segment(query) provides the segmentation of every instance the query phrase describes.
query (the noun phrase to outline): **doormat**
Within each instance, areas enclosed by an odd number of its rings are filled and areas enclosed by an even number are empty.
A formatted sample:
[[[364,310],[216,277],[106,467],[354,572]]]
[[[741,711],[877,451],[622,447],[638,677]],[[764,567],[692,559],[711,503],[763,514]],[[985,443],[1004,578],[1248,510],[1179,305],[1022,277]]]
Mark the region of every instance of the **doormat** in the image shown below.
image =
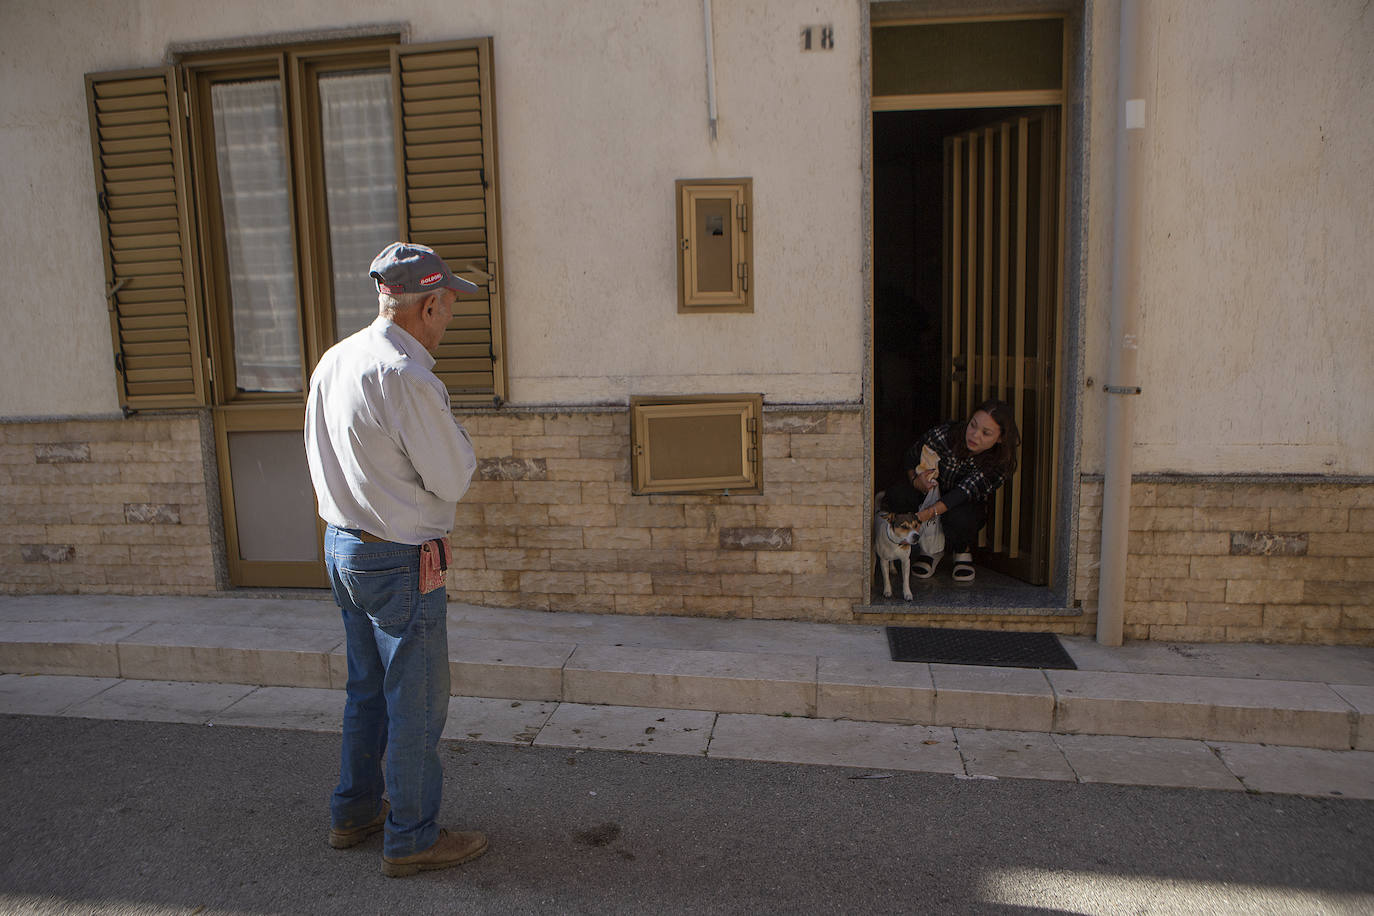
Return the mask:
[[[886,630],[892,661],[1011,667],[1060,669],[1076,669],[1076,665],[1061,645],[1056,634],[1044,632],[1037,633],[917,627],[888,626]]]

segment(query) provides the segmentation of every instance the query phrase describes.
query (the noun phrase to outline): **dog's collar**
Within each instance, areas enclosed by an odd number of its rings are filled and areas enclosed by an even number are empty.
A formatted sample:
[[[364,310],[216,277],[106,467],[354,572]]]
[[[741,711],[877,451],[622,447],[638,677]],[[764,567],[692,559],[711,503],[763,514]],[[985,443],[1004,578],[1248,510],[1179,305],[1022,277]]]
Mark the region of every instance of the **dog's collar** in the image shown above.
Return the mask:
[[[910,542],[905,540],[892,538],[892,531],[890,523],[885,524],[881,533],[885,539],[894,544],[905,544],[910,545]]]

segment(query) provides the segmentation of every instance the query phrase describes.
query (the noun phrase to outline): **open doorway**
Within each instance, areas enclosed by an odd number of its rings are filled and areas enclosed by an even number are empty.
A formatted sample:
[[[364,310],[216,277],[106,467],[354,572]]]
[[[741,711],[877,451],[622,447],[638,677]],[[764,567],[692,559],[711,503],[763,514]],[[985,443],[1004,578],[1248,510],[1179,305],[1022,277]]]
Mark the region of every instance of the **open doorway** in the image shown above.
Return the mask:
[[[988,522],[975,549],[980,591],[1048,585],[1053,493],[1052,447],[1054,422],[1053,355],[1058,296],[1059,146],[1057,105],[1034,107],[877,111],[873,121],[875,298],[874,303],[874,485],[879,491],[903,474],[902,455],[927,429],[941,422],[968,417],[985,398],[997,398],[1011,405],[1022,434],[1019,472],[992,497]],[[930,581],[931,588],[949,584],[947,564]]]
[[[880,491],[903,476],[902,455],[926,430],[938,423],[967,418],[985,398],[1007,401],[1022,433],[1018,472],[990,499],[988,520],[974,549],[976,582],[953,583],[947,558],[932,579],[912,583],[921,609],[1035,608],[1054,614],[1065,594],[1070,546],[1061,525],[1074,484],[1063,468],[1061,411],[1075,401],[1060,364],[1066,320],[1074,314],[1065,304],[1066,203],[1068,144],[1064,122],[1068,108],[1072,35],[1083,25],[1075,14],[1053,12],[913,18],[908,3],[873,4],[871,70],[873,217],[873,490]],[[904,604],[872,593],[872,605]]]
[[[943,383],[942,363],[944,323],[943,272],[945,222],[944,205],[944,138],[1011,115],[1015,110],[965,109],[957,110],[874,112],[873,122],[875,304],[874,364],[875,368],[874,481],[879,489],[902,473],[901,456],[918,436],[947,417],[948,392]]]

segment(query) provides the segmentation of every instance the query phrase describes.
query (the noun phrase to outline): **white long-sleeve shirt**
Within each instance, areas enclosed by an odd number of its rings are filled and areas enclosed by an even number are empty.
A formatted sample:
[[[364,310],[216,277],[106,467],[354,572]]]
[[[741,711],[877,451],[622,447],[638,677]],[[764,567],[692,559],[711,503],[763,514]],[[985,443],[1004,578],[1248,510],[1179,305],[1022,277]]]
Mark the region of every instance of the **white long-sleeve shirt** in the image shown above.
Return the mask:
[[[452,415],[447,389],[432,371],[435,360],[412,335],[380,315],[373,323],[328,349],[312,375],[304,429],[307,458],[321,518],[338,527],[363,530],[388,541],[416,545],[448,534],[454,524],[456,504],[469,487],[477,461],[468,434]]]

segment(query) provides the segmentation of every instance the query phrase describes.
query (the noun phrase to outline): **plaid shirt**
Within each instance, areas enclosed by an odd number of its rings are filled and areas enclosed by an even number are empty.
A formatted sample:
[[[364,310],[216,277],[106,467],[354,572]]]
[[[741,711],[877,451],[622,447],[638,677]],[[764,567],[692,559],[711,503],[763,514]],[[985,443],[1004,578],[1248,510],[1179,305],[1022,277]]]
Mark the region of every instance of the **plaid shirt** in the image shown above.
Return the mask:
[[[939,456],[938,482],[941,490],[941,499],[949,510],[966,502],[977,504],[984,502],[993,492],[1005,483],[1006,475],[1001,471],[982,468],[977,462],[978,456],[970,455],[959,461],[954,451],[955,437],[963,433],[967,421],[954,421],[931,428],[907,453],[904,458],[904,467],[909,470],[919,465],[922,446],[929,445]]]

